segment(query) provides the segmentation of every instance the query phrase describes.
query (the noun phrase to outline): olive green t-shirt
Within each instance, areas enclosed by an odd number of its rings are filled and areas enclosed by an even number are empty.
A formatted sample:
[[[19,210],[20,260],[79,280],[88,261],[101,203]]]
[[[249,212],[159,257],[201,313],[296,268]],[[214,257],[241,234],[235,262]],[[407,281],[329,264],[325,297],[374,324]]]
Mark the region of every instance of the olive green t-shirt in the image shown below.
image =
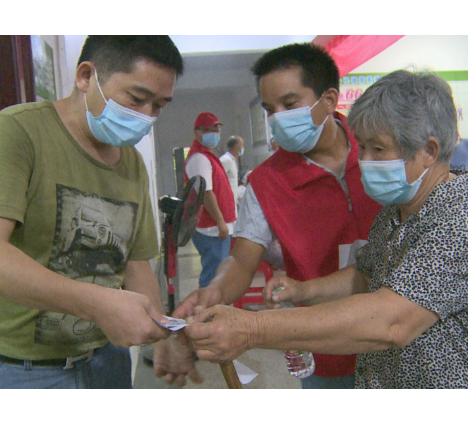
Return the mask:
[[[9,242],[48,269],[72,279],[117,289],[124,285],[124,265],[129,260],[145,260],[154,257],[158,251],[154,221],[148,190],[147,172],[141,156],[134,147],[122,148],[120,163],[112,167],[99,162],[82,149],[65,127],[51,102],[42,102],[14,106],[0,111],[0,216],[18,221]],[[19,359],[45,359],[75,356],[107,343],[106,337],[95,324],[72,316],[35,310],[17,304],[0,294],[0,354]],[[24,269],[24,279],[28,279],[28,269]]]

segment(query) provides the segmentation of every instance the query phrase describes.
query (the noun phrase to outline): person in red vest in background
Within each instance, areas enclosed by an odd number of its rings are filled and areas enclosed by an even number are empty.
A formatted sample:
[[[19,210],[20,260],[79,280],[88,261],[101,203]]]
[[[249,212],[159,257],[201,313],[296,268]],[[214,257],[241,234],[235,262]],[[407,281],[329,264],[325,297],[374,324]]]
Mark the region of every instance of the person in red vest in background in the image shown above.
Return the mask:
[[[287,276],[303,281],[328,275],[353,262],[350,251],[367,240],[369,230],[381,206],[364,193],[358,161],[359,146],[349,130],[345,117],[336,112],[339,96],[339,73],[334,60],[322,48],[305,43],[288,45],[273,50],[263,55],[253,67],[262,104],[268,115],[272,134],[280,148],[249,175],[249,182],[239,212],[234,235],[238,238],[229,258],[222,263],[215,277],[208,287],[192,293],[174,313],[175,317],[190,316],[204,308],[219,304],[227,305],[242,297],[249,286],[266,249],[277,239],[281,245]],[[301,380],[303,388],[354,388],[355,355],[342,356],[315,354],[316,368],[314,375]]]
[[[199,280],[199,286],[202,288],[207,286],[213,278],[220,263],[229,255],[231,239],[236,218],[236,211],[234,197],[228,178],[220,160],[213,152],[214,148],[219,144],[222,124],[214,113],[202,112],[197,117],[194,124],[194,132],[195,138],[188,154],[185,165],[185,172],[187,180],[196,175],[202,176],[206,182],[204,204],[200,213],[195,234],[192,239],[194,244],[201,256],[202,270]]]

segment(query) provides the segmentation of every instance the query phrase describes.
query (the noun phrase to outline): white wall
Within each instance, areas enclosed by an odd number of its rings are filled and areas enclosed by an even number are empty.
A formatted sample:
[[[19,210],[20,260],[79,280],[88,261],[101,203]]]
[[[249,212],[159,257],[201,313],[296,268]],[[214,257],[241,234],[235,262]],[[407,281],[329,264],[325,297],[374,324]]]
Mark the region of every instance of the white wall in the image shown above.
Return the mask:
[[[468,36],[405,36],[390,47],[353,71],[355,73],[388,73],[399,69],[412,68],[419,70],[428,69],[434,71],[468,71]],[[462,108],[466,117],[468,111],[468,81],[450,81],[453,93],[456,108]],[[461,138],[468,138],[468,118],[458,120],[458,130]]]
[[[83,45],[87,35],[63,35],[64,40],[64,44],[65,50],[64,56],[65,58],[64,63],[66,67],[66,71],[62,75],[63,89],[65,97],[70,95],[74,87],[75,79],[75,75],[77,62]]]
[[[468,36],[412,36],[408,35],[398,41],[390,47],[367,62],[357,68],[352,72],[390,72],[399,69],[403,69],[409,66],[415,66],[419,69],[426,68],[439,71],[460,70],[468,70]]]

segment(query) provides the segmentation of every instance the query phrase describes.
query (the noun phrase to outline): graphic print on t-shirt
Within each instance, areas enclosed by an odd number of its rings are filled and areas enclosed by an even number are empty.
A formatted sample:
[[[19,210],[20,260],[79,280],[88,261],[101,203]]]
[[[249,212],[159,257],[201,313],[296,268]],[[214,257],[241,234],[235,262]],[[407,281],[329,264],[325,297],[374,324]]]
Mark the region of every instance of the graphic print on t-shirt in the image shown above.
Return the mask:
[[[55,235],[48,268],[69,278],[112,288],[120,288],[123,284],[122,272],[130,250],[136,224],[138,204],[132,202],[120,201],[106,198],[57,184],[57,210]],[[105,340],[103,333],[93,323],[74,316],[48,312],[43,312],[36,321],[35,343],[48,344],[76,345],[80,343]]]

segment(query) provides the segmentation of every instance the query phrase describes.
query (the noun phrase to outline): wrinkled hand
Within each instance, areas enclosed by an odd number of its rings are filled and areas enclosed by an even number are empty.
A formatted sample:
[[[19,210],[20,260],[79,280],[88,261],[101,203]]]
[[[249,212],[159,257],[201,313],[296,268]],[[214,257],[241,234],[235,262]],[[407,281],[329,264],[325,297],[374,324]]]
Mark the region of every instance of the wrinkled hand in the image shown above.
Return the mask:
[[[162,320],[161,315],[153,305],[148,297],[144,295],[130,291],[110,289],[99,301],[94,314],[94,320],[104,333],[113,345],[127,348],[134,345],[140,345],[157,342],[170,336],[169,331],[156,325],[156,324],[151,318]]]
[[[258,330],[257,319],[256,313],[221,305],[217,305],[201,312],[188,320],[190,324],[185,328],[185,332],[196,351],[197,355],[200,359],[215,362],[224,362],[233,360],[246,351],[255,347],[255,341]]]
[[[222,295],[219,289],[207,287],[196,290],[189,295],[173,313],[172,317],[185,319],[196,314],[209,307],[223,303]]]
[[[300,305],[304,300],[303,287],[303,283],[290,278],[284,275],[278,275],[269,280],[263,290],[263,295],[267,308],[280,308],[280,303],[289,302],[295,305]],[[284,289],[273,293],[273,290],[279,287],[284,287]]]
[[[199,374],[195,366],[195,354],[182,330],[175,335],[171,335],[167,340],[159,342],[153,346],[153,366],[154,372],[157,377],[164,377],[166,382],[169,384],[175,383],[182,387],[186,385],[186,379],[187,375],[194,383],[200,384],[204,381]]]

